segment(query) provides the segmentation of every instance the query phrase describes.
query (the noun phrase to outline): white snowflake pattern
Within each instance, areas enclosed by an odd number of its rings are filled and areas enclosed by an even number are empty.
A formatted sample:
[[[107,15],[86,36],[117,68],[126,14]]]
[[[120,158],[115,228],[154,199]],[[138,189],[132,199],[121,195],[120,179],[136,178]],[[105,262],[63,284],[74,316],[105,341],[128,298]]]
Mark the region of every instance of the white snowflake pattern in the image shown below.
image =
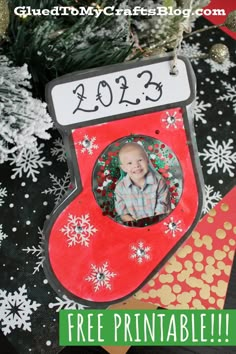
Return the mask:
[[[228,101],[232,102],[234,112],[236,115],[236,86],[232,86],[228,83],[224,81],[221,81],[223,86],[225,87],[227,93],[218,98],[218,100],[223,101]]]
[[[205,204],[203,210],[204,213],[208,213],[214,206],[218,204],[218,203],[222,198],[222,196],[220,192],[218,191],[214,191],[214,187],[209,185],[205,185]]]
[[[201,50],[200,49],[200,45],[199,43],[193,44],[185,43],[187,42],[183,41],[181,47],[180,51],[179,49],[179,54],[186,56],[195,64],[197,64],[202,54]]]
[[[43,248],[44,236],[42,231],[39,227],[38,230],[38,234],[40,235],[39,242],[37,247],[34,246],[30,247],[25,248],[27,249],[23,249],[21,250],[27,252],[27,254],[30,253],[36,257],[37,258],[36,265],[35,263],[33,274],[34,274],[40,270],[40,268],[42,268],[45,257],[43,254]]]
[[[57,161],[61,162],[65,162],[66,160],[66,154],[65,147],[63,143],[62,139],[58,138],[53,142],[54,147],[50,149],[51,154],[52,156],[56,156]]]
[[[0,290],[0,319],[2,326],[2,330],[5,335],[9,334],[16,328],[20,328],[24,330],[31,331],[31,325],[30,316],[40,305],[35,301],[31,301],[28,297],[26,285],[22,285],[24,286],[18,288],[14,293],[9,292],[8,294],[6,290]]]
[[[90,238],[93,234],[97,232],[97,230],[94,226],[90,224],[89,214],[83,215],[80,217],[69,214],[67,223],[60,231],[64,233],[67,237],[68,247],[77,245],[75,244],[80,244],[85,246],[87,247],[89,246]]]
[[[204,118],[205,116],[205,112],[208,110],[206,109],[212,107],[212,104],[210,103],[204,103],[204,101],[199,101],[199,97],[197,97],[196,100],[196,102],[194,106],[194,112],[193,110],[194,117],[196,121],[200,121],[204,124],[208,123],[206,122],[208,121]]]
[[[234,173],[232,172],[235,168],[236,159],[236,152],[233,152],[234,148],[233,143],[233,139],[230,139],[226,142],[222,140],[222,144],[219,144],[218,140],[213,141],[212,137],[208,135],[207,140],[209,141],[207,144],[208,150],[204,148],[202,154],[200,151],[199,156],[202,156],[204,161],[209,161],[207,164],[208,168],[207,173],[212,175],[212,171],[218,173],[221,169],[223,173],[228,172],[230,177],[234,177]]]
[[[2,241],[8,237],[9,236],[5,234],[2,230],[3,225],[1,223],[0,225],[0,247],[2,242]]]
[[[111,290],[111,286],[110,282],[111,278],[114,278],[117,274],[108,270],[108,262],[106,262],[101,266],[100,267],[93,264],[91,264],[91,268],[92,270],[91,274],[84,279],[88,281],[88,282],[92,282],[94,284],[94,288],[95,292],[99,290],[101,288],[99,287],[104,287],[107,289]]]
[[[166,222],[164,222],[164,225],[168,228],[165,231],[166,234],[170,232],[171,233],[173,237],[175,237],[177,232],[182,232],[182,229],[178,226],[180,226],[181,222],[180,220],[176,221],[175,221],[173,217],[170,217],[170,221]]]
[[[140,241],[137,246],[133,245],[131,247],[131,251],[133,252],[130,256],[131,259],[135,259],[140,264],[144,262],[145,260],[148,261],[149,261],[151,257],[150,256],[149,251],[150,253],[151,248],[150,246],[146,246],[145,247],[144,242]]]
[[[63,295],[62,298],[56,297],[54,298],[58,301],[54,303],[49,303],[48,307],[51,309],[54,308],[56,308],[56,312],[58,312],[63,309],[68,310],[82,310],[88,306],[81,305],[80,303],[79,303],[69,299],[68,298],[66,295]]]
[[[41,192],[43,194],[55,195],[55,203],[57,204],[61,199],[63,195],[67,192],[70,182],[70,172],[69,174],[68,170],[63,178],[59,178],[53,174],[49,172],[49,176],[52,182],[52,187],[50,187]]]
[[[95,145],[96,137],[89,138],[88,134],[87,136],[86,134],[83,141],[79,141],[79,145],[82,146],[81,152],[83,153],[87,152],[91,155],[93,154],[93,150],[98,149],[99,147],[96,143]]]
[[[7,196],[7,190],[4,186],[4,188],[0,188],[0,205],[1,207],[4,203],[4,202],[3,198]],[[0,183],[0,187],[2,185],[1,181]]]
[[[229,74],[230,67],[231,68],[236,66],[236,64],[232,63],[229,58],[226,58],[222,64],[218,63],[213,60],[209,58],[204,60],[209,64],[211,68],[211,72],[213,73],[217,72],[221,72],[227,75]]]
[[[172,113],[166,112],[166,117],[162,118],[162,121],[166,124],[166,128],[169,129],[170,127],[173,128],[177,129],[177,122],[181,122],[183,121],[182,118],[180,118],[176,117],[177,113],[177,112]]]
[[[29,150],[22,150],[22,151],[19,158],[19,155],[14,154],[12,158],[9,158],[9,161],[11,161],[10,165],[15,165],[17,166],[11,170],[14,172],[11,176],[12,179],[15,179],[18,175],[20,179],[25,173],[27,178],[31,177],[34,183],[35,182],[37,181],[36,175],[40,173],[38,169],[43,168],[45,164],[49,166],[53,163],[49,161],[45,161],[45,157],[39,156],[44,153],[43,152],[42,150],[44,146],[44,144],[40,144],[37,149]]]

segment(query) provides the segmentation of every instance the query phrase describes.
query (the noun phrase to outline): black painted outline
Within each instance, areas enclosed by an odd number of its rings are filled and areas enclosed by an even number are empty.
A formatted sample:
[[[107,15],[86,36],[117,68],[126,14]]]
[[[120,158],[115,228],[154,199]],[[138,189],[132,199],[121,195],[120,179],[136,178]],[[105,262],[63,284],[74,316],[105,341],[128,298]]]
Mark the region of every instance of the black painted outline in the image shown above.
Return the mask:
[[[43,231],[45,238],[44,242],[45,246],[44,252],[45,256],[43,267],[46,276],[51,286],[60,296],[65,295],[72,300],[94,308],[105,308],[110,305],[127,299],[139,290],[158,272],[190,235],[200,218],[204,199],[204,194],[203,190],[204,182],[198,154],[196,139],[194,135],[194,129],[193,120],[187,116],[186,107],[194,101],[196,88],[196,79],[190,63],[185,57],[180,56],[179,58],[184,61],[189,79],[191,95],[187,100],[162,106],[153,107],[149,109],[140,110],[109,117],[87,121],[79,124],[79,123],[66,126],[62,126],[57,122],[51,94],[53,87],[59,84],[73,81],[84,78],[88,78],[97,75],[97,76],[122,70],[126,70],[136,67],[140,67],[151,64],[171,60],[173,56],[167,56],[159,59],[144,60],[130,63],[120,64],[68,74],[52,81],[46,87],[46,99],[48,103],[49,111],[61,135],[68,155],[67,160],[68,167],[71,175],[71,181],[75,187],[72,191],[68,191],[59,204],[52,212],[49,219],[45,223]],[[181,108],[183,113],[183,118],[187,140],[191,158],[197,186],[199,199],[198,210],[194,220],[188,231],[141,284],[131,293],[121,298],[107,302],[96,302],[83,299],[73,294],[63,287],[56,277],[51,266],[48,251],[48,242],[51,230],[57,218],[68,204],[78,196],[82,190],[80,174],[79,173],[74,145],[72,139],[72,130],[82,127],[94,125],[121,119],[130,118],[137,115],[141,115],[178,107]]]

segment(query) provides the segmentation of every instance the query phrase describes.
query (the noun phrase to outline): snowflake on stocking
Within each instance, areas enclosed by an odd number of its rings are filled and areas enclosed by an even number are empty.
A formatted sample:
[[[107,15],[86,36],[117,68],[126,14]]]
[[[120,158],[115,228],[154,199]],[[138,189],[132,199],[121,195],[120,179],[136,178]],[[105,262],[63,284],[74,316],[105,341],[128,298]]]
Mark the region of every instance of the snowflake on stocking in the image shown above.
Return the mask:
[[[80,244],[87,247],[89,246],[90,238],[93,234],[97,232],[97,230],[94,226],[90,224],[89,214],[79,217],[69,214],[67,223],[60,231],[66,235],[67,237],[68,247],[77,245],[75,244]]]
[[[151,258],[149,252],[151,249],[151,247],[147,246],[144,245],[144,242],[140,241],[136,246],[134,245],[131,246],[131,249],[132,253],[130,256],[131,259],[135,259],[139,264],[143,263],[145,261],[149,261]]]
[[[96,143],[95,145],[96,137],[89,138],[88,134],[87,136],[86,134],[83,141],[79,141],[79,145],[82,146],[81,152],[83,153],[88,152],[89,155],[91,155],[93,154],[93,150],[98,149],[99,146]]]
[[[169,112],[166,112],[166,116],[161,120],[166,124],[166,128],[168,128],[166,129],[173,128],[177,129],[179,124],[183,122],[183,121],[182,117],[177,117],[177,112],[174,112],[173,114]]]
[[[176,221],[175,221],[173,217],[170,217],[170,221],[169,222],[165,222],[164,225],[168,228],[165,231],[166,234],[170,232],[171,233],[173,237],[175,237],[177,232],[182,232],[182,229],[178,226],[182,223],[181,222],[180,220]]]
[[[111,290],[111,286],[110,282],[111,278],[114,278],[117,274],[108,270],[108,262],[106,262],[101,266],[100,267],[93,264],[91,266],[92,271],[90,275],[85,278],[88,282],[92,282],[94,285],[94,290],[95,292],[99,290],[100,290],[101,287],[105,287],[107,289]]]

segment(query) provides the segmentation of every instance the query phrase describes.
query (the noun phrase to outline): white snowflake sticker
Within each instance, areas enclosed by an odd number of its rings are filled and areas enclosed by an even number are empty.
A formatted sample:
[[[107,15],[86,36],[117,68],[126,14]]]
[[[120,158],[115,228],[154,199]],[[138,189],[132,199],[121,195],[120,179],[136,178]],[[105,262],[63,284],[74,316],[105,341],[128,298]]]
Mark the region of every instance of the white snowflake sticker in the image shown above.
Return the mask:
[[[5,234],[2,230],[2,224],[0,224],[0,247],[2,242],[2,241],[8,237],[9,236]]]
[[[205,185],[205,204],[203,208],[203,212],[206,213],[208,213],[214,206],[218,204],[218,203],[222,198],[222,196],[220,192],[218,191],[214,191],[214,187],[209,185]]]
[[[110,282],[111,278],[114,278],[117,274],[108,270],[108,262],[106,262],[101,266],[97,266],[93,264],[91,264],[91,269],[92,271],[90,275],[85,278],[86,281],[91,282],[93,283],[95,292],[99,290],[101,288],[105,288],[111,290],[111,286]]]
[[[53,303],[49,303],[48,307],[51,309],[54,308],[56,308],[56,312],[58,312],[63,309],[68,310],[66,309],[70,310],[74,309],[75,310],[81,310],[87,307],[87,306],[82,305],[72,300],[68,299],[69,298],[65,295],[63,295],[62,298],[56,297],[57,302]]]
[[[148,261],[151,259],[150,254],[151,247],[149,246],[145,246],[144,242],[140,241],[137,245],[132,245],[131,248],[132,255],[131,253],[130,258],[135,260],[140,264],[144,262],[144,261]]]
[[[79,217],[78,216],[74,216],[71,214],[69,214],[67,223],[60,231],[66,235],[68,244],[68,246],[74,246],[78,244],[80,244],[87,247],[89,246],[90,238],[93,234],[97,232],[97,229],[90,223],[89,214],[83,215]]]
[[[212,175],[212,171],[218,173],[221,169],[223,173],[228,172],[230,177],[234,177],[232,170],[235,170],[236,156],[236,152],[234,152],[234,148],[233,139],[230,139],[226,142],[222,140],[222,144],[219,144],[218,140],[213,141],[212,137],[208,135],[207,140],[210,141],[206,144],[208,149],[203,149],[203,152],[198,155],[202,156],[204,161],[208,161],[207,165],[208,167],[207,173]]]
[[[170,217],[170,221],[166,222],[164,222],[164,224],[166,227],[165,234],[166,232],[166,234],[170,232],[174,238],[176,236],[177,232],[181,232],[183,230],[180,228],[181,220],[175,221],[173,217]]]
[[[81,151],[83,153],[88,152],[89,155],[92,155],[94,150],[98,149],[99,147],[96,143],[95,145],[96,137],[89,138],[88,134],[87,136],[86,134],[83,141],[79,141],[79,145],[82,146]]]
[[[15,328],[20,328],[24,330],[31,331],[31,325],[30,316],[40,306],[36,301],[32,301],[28,299],[27,290],[25,285],[18,288],[18,290],[13,293],[9,292],[8,294],[6,290],[0,290],[0,319],[4,335],[10,334]]]

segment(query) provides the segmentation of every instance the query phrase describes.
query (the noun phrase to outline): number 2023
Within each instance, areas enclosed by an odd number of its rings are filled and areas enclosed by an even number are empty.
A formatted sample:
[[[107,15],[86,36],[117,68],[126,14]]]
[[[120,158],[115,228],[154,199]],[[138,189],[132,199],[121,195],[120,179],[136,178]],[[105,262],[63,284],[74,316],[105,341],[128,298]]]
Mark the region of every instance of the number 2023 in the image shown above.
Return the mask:
[[[147,95],[145,96],[145,100],[148,101],[157,102],[162,96],[162,88],[163,86],[161,82],[156,82],[152,81],[152,72],[148,70],[145,70],[137,74],[137,78],[147,77],[147,79],[143,86],[145,90],[152,87],[154,92],[154,98]],[[100,102],[103,107],[109,107],[113,102],[113,93],[111,87],[106,80],[100,80],[97,87],[96,101]],[[120,97],[118,104],[123,104],[137,105],[142,101],[138,98],[132,101],[126,99],[129,89],[129,85],[128,87],[126,76],[122,75],[114,79],[116,84],[120,84],[120,88],[121,92]],[[86,109],[81,107],[83,102],[89,99],[85,95],[85,88],[83,83],[81,83],[73,90],[73,94],[77,95],[79,101],[77,106],[73,112],[74,115],[77,111],[90,112],[94,112],[99,110],[99,106],[95,105],[92,109]]]

